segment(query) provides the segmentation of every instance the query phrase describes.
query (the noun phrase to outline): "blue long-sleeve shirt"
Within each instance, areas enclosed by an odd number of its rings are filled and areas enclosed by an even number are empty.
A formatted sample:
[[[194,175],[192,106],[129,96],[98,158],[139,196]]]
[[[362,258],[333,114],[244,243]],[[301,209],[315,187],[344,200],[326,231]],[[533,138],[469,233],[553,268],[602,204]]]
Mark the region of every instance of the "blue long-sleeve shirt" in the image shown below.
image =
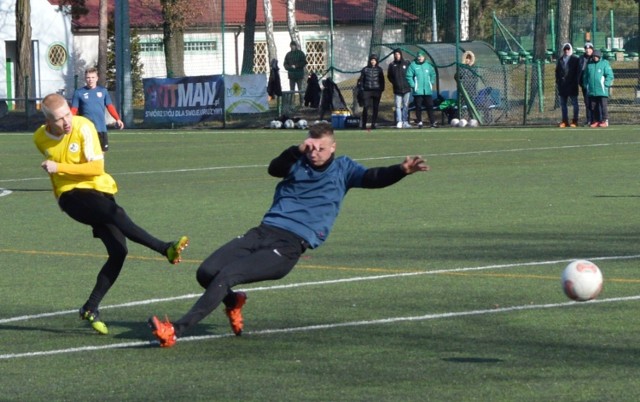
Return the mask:
[[[343,199],[350,188],[376,188],[388,186],[400,180],[406,175],[399,165],[382,168],[367,168],[346,156],[335,157],[322,167],[314,168],[296,146],[292,146],[271,162],[269,172],[272,176],[284,178],[276,187],[272,205],[263,218],[263,224],[283,229],[293,233],[305,240],[312,248],[316,248],[326,240],[338,215]]]

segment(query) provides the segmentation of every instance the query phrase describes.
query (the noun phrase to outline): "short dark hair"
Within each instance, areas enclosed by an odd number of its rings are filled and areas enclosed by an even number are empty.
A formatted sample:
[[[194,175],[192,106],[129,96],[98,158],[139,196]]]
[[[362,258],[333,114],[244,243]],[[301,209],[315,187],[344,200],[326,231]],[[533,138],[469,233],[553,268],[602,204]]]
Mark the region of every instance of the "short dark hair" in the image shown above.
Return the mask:
[[[326,122],[320,122],[310,126],[308,134],[310,138],[318,139],[327,136],[334,136],[334,132],[333,127],[330,123]]]

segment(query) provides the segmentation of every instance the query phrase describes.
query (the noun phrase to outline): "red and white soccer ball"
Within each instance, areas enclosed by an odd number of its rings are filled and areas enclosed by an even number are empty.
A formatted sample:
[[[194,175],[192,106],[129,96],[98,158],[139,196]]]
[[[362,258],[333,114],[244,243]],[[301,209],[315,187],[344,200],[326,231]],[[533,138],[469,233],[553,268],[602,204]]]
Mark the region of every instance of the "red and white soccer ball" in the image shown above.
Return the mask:
[[[603,277],[602,273],[597,265],[587,260],[576,260],[567,265],[562,274],[562,287],[565,293],[570,299],[578,301],[586,301],[594,299],[600,294],[603,286]]]

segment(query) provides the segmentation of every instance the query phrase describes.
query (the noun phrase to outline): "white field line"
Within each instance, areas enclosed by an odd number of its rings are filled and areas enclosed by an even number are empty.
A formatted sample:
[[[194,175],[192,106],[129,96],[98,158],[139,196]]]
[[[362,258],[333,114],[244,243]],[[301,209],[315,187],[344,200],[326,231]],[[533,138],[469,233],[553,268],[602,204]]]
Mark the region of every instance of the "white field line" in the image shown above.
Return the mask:
[[[428,314],[419,316],[393,317],[375,320],[357,321],[286,328],[243,332],[243,336],[253,336],[315,331],[319,330],[372,325],[382,325],[392,323],[415,321],[420,321],[502,313],[507,313],[517,311],[544,309],[599,304],[603,303],[622,302],[640,300],[640,295],[635,296],[594,300],[587,302],[570,302],[547,304],[514,306],[502,308],[433,314]],[[0,360],[4,360],[20,358],[45,356],[112,349],[120,349],[154,345],[158,342],[135,341],[97,346],[91,346],[72,348],[0,355]],[[218,339],[233,336],[232,334],[195,336],[180,338],[178,343],[185,342]]]
[[[636,296],[603,299],[590,301],[586,303],[572,302],[549,304],[516,306],[483,310],[475,310],[459,312],[452,312],[404,317],[393,317],[375,320],[361,321],[315,325],[310,326],[245,332],[244,335],[264,335],[359,326],[368,325],[379,325],[397,322],[431,320],[436,319],[511,312],[516,311],[553,308],[590,304],[631,301],[640,300],[640,295]],[[572,259],[562,260],[493,265],[474,267],[449,269],[351,278],[273,286],[243,289],[249,291],[274,290],[308,286],[317,286],[358,281],[398,278],[410,276],[486,270],[491,269],[504,269],[525,266],[536,266],[557,264],[571,261]],[[141,341],[114,344],[22,353],[6,354],[0,355],[0,360],[27,357],[31,357],[100,350],[138,347],[151,344],[149,342]],[[101,307],[102,309],[126,307],[199,297],[201,294],[189,294],[176,297],[146,300]],[[78,310],[66,310],[55,312],[0,319],[0,324],[37,319],[69,314],[76,314]],[[221,338],[231,336],[231,334],[211,335],[180,338],[181,342]],[[588,258],[593,261],[635,259],[640,258],[640,254],[629,256],[618,256],[596,257]]]
[[[469,151],[465,152],[458,152],[434,154],[423,154],[425,158],[434,157],[465,156],[472,155],[495,154],[513,152],[521,152],[551,150],[559,150],[581,148],[616,146],[629,145],[638,145],[640,142],[622,142],[618,143],[607,143],[593,144],[571,145],[552,147],[519,148],[499,150]],[[236,169],[246,169],[263,168],[268,165],[256,164],[252,165],[218,166],[184,169],[158,170],[148,171],[120,172],[121,173],[111,172],[113,176],[126,175],[155,174],[177,173],[205,171]],[[353,158],[357,161],[369,161],[393,159],[401,160],[407,155],[398,155],[396,156],[387,156],[364,158]],[[38,180],[48,180],[47,176],[38,177],[15,179],[0,179],[0,183],[18,182],[22,182]]]
[[[468,267],[433,270],[369,276],[336,279],[332,280],[319,281],[267,286],[261,287],[237,289],[239,291],[246,291],[250,292],[275,290],[295,288],[310,286],[320,286],[334,284],[397,278],[422,275],[432,275],[457,272],[465,272],[495,269],[506,269],[518,267],[550,265],[570,262],[579,258],[575,258],[559,260],[490,265],[474,267]],[[145,305],[195,298],[200,297],[201,293],[195,293],[178,296],[163,298],[158,298],[136,301],[113,305],[100,306],[100,310],[123,308]],[[0,324],[66,315],[69,314],[77,314],[77,310],[64,310],[54,312],[20,316],[5,318],[0,318]],[[592,261],[640,259],[640,255],[595,257],[580,257],[580,259],[586,259]]]

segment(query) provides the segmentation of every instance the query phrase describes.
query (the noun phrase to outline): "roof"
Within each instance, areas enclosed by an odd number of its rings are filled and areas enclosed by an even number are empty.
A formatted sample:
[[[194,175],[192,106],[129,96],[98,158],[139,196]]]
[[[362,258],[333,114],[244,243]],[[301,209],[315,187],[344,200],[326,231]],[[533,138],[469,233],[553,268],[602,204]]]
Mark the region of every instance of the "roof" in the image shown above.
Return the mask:
[[[374,18],[376,0],[333,0],[334,24],[370,24]],[[162,18],[160,0],[129,0],[130,20],[130,26],[136,28],[161,26]],[[296,21],[299,25],[316,24],[328,24],[330,20],[329,15],[329,0],[323,1],[305,1],[297,0],[296,5]],[[218,26],[220,22],[220,16],[221,0],[185,0],[193,5],[193,8],[203,11],[195,20],[193,25],[199,27]],[[99,0],[86,0],[86,7],[90,13],[73,20],[74,30],[92,30],[98,28],[99,20],[98,16]],[[225,3],[225,20],[227,25],[244,25],[246,6],[246,1],[230,1]],[[401,22],[414,22],[418,20],[416,16],[397,7],[387,4],[386,19]],[[277,25],[286,25],[286,0],[271,0],[273,22]],[[256,25],[264,24],[264,10],[261,1],[257,1]],[[109,12],[113,12],[115,2],[108,1]],[[49,0],[51,4],[55,5],[59,4],[59,0]],[[158,5],[153,7],[148,4]]]

